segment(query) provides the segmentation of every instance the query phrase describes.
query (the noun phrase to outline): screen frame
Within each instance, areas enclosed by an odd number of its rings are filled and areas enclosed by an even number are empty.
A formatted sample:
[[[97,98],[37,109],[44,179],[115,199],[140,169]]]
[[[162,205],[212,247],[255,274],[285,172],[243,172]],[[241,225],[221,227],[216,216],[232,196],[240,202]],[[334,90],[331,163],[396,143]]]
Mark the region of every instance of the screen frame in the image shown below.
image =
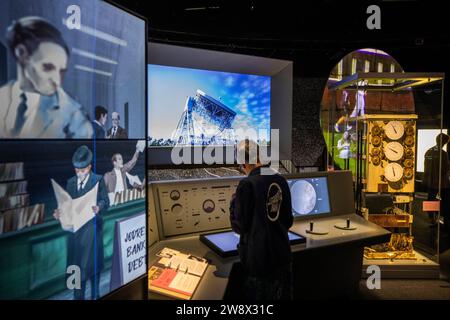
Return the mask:
[[[145,119],[147,119],[148,115],[148,76],[146,67],[148,63],[148,19],[145,17],[111,0],[99,0],[127,13],[139,19],[143,20],[144,24],[145,39],[142,41],[145,41],[144,64],[145,69],[144,90]],[[141,292],[134,294],[148,301],[148,293],[147,286],[144,287],[137,285],[143,281],[143,276],[146,280],[144,282],[148,282],[148,271],[137,278],[117,288],[98,298],[98,300],[108,300],[121,295],[120,292],[129,290],[130,287],[134,289],[133,291],[139,288]],[[146,221],[148,221],[148,189],[145,196],[145,203]],[[144,130],[146,145],[148,142],[148,122],[145,120]],[[149,233],[146,228],[146,244],[149,244]],[[148,153],[145,149],[145,163],[148,164]],[[148,180],[148,170],[145,170],[145,176],[147,182]],[[148,247],[146,247],[146,255],[148,255]]]
[[[327,212],[312,214],[306,214],[302,215],[300,214],[298,215],[293,213],[294,220],[295,219],[301,217],[305,218],[310,217],[323,217],[330,216],[333,211],[330,196],[330,192],[328,175],[326,176],[321,176],[317,175],[317,176],[308,177],[304,177],[292,178],[285,177],[289,185],[289,181],[296,180],[316,179],[317,178],[325,178],[327,192],[329,211]],[[292,192],[291,194],[291,203],[292,201]]]
[[[336,205],[333,200],[332,194],[333,190],[331,181],[329,173],[325,171],[317,171],[313,172],[301,173],[286,174],[282,176],[287,180],[302,179],[306,179],[323,177],[327,179],[328,195],[328,200],[330,204],[330,212],[326,213],[315,214],[303,215],[298,216],[293,214],[294,221],[298,221],[309,220],[317,218],[324,218],[333,216],[338,214],[334,211],[336,210]],[[347,172],[346,170],[341,172]]]
[[[270,58],[259,56],[196,47],[168,44],[156,41],[148,41],[149,54],[146,65],[154,65],[224,72],[254,75],[271,77],[270,120],[270,129],[279,129],[279,156],[281,160],[290,160],[292,155],[292,136],[293,84],[293,61]],[[202,160],[202,164],[195,164],[193,160],[188,163],[174,164],[171,159],[172,146],[149,146],[147,150],[149,157],[148,167],[155,169],[176,168],[196,168],[211,167],[218,164],[207,164]],[[187,146],[191,151],[191,155],[196,148],[205,148],[205,146]],[[235,158],[234,164],[220,164],[219,167],[232,167],[237,165]],[[235,148],[236,145],[222,146],[222,148]],[[271,134],[271,144],[273,139]]]

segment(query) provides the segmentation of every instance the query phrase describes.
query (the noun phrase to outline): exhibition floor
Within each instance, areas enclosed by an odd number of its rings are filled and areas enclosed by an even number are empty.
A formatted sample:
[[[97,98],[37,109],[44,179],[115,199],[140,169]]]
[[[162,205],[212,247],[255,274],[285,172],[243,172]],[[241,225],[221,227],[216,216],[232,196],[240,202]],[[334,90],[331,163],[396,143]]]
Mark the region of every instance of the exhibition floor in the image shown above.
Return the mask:
[[[362,280],[360,283],[360,289],[358,294],[354,299],[369,300],[446,300],[450,299],[450,283],[442,280],[417,280],[409,279],[405,280],[391,279],[381,280],[381,289],[377,290],[369,290],[366,285],[366,281]]]
[[[381,289],[377,290],[369,290],[366,285],[366,280],[361,280],[358,294],[352,299],[361,300],[414,300],[418,299],[445,300],[450,299],[450,283],[442,280],[391,279],[387,279],[381,281]],[[100,286],[101,295],[106,294],[109,289],[109,284],[108,280],[110,275],[110,270],[102,274]],[[68,290],[66,290],[51,297],[50,300],[69,300],[73,299],[73,293]],[[90,285],[88,282],[86,293],[86,299],[90,299]]]

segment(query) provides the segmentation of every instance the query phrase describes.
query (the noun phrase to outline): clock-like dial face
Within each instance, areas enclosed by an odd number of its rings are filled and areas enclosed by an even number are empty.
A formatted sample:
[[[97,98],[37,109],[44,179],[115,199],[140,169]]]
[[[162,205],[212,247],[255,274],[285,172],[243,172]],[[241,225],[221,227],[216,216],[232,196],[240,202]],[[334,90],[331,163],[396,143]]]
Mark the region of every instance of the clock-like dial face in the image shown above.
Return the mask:
[[[405,129],[403,124],[401,122],[397,121],[390,121],[389,123],[385,125],[384,130],[386,137],[392,140],[397,140],[401,138],[404,134]]]
[[[172,213],[173,213],[178,216],[182,214],[183,212],[183,208],[181,204],[174,204],[171,209]]]
[[[396,161],[400,160],[403,156],[404,152],[404,149],[402,145],[398,142],[390,142],[385,145],[384,149],[384,153],[387,159],[391,161]]]
[[[208,213],[212,213],[214,211],[215,207],[215,202],[210,199],[208,199],[203,202],[203,208],[204,212]]]
[[[402,166],[397,163],[389,163],[385,168],[385,178],[390,182],[397,182],[402,179],[403,175],[403,170]]]

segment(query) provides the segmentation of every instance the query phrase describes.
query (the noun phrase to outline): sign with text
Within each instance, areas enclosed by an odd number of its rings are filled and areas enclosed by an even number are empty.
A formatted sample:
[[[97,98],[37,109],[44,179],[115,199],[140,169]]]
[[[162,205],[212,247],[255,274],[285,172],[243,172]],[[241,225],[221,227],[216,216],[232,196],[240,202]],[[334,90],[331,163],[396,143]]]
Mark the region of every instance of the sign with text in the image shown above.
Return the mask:
[[[146,225],[145,212],[132,217],[119,220],[116,221],[115,230],[114,248],[113,253],[113,262],[111,274],[111,291],[137,278],[146,273]]]
[[[422,210],[425,212],[435,212],[439,211],[440,207],[440,201],[423,201],[423,206]]]

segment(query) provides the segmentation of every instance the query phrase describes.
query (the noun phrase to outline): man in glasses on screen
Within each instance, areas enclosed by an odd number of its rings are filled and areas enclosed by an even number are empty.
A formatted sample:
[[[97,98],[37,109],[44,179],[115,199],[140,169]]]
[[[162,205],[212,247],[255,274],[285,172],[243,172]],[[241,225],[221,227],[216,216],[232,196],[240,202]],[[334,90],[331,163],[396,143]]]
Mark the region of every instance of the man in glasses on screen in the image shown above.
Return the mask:
[[[112,126],[107,132],[107,138],[110,139],[128,139],[128,135],[126,129],[122,128],[120,125],[120,116],[118,112],[112,112],[111,120],[112,124]]]
[[[17,70],[17,78],[0,88],[0,138],[21,138],[26,139],[43,138],[58,139],[91,138],[93,134],[92,126],[80,105],[63,90],[62,85],[64,74],[68,67],[69,49],[59,30],[42,18],[36,17],[24,17],[12,24],[8,29],[6,37],[8,46],[16,62]]]

